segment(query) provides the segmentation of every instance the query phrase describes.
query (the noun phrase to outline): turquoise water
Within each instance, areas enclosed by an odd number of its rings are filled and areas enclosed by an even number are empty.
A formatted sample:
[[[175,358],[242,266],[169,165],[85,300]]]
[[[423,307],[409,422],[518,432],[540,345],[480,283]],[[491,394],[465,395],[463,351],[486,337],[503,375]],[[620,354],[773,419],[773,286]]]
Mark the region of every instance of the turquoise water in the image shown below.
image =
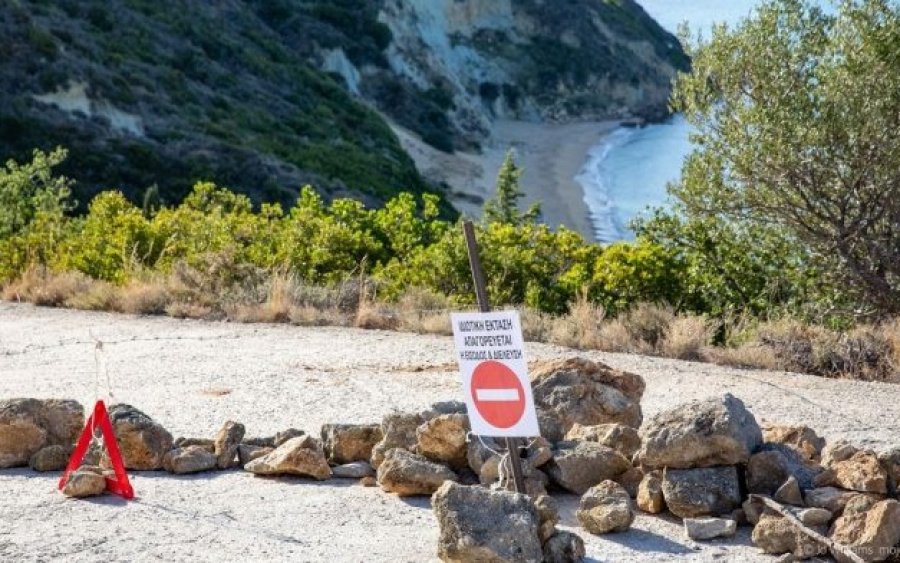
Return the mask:
[[[604,242],[633,238],[633,234],[628,228],[628,222],[651,207],[665,206],[668,198],[665,185],[679,178],[683,159],[692,150],[689,141],[690,127],[681,116],[675,115],[668,122],[635,129],[621,128],[608,137],[603,144],[590,150],[586,164],[576,178],[583,187],[588,208],[597,239]],[[695,35],[698,31],[707,38],[713,23],[724,22],[732,24],[749,15],[754,7],[761,2],[753,0],[638,0],[644,9],[664,27],[675,32],[679,24],[686,21]]]

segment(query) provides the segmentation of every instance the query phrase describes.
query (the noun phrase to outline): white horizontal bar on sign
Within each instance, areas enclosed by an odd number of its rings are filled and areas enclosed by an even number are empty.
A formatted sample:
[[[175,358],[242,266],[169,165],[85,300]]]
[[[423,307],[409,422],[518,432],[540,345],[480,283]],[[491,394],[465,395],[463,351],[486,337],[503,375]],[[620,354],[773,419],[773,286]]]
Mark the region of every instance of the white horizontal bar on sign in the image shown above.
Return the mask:
[[[478,401],[492,402],[493,401],[519,401],[519,391],[513,388],[511,389],[476,389],[476,397]]]

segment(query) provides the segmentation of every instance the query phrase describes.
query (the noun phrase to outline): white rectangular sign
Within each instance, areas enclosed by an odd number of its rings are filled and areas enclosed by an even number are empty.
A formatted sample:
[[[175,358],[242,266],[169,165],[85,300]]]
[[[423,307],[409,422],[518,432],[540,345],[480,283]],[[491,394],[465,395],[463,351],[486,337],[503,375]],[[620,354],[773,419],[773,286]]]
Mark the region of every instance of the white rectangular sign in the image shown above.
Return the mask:
[[[524,344],[518,311],[499,311],[486,313],[452,313],[451,320],[464,395],[472,431],[478,435],[500,437],[531,437],[539,435],[538,425],[524,351]]]

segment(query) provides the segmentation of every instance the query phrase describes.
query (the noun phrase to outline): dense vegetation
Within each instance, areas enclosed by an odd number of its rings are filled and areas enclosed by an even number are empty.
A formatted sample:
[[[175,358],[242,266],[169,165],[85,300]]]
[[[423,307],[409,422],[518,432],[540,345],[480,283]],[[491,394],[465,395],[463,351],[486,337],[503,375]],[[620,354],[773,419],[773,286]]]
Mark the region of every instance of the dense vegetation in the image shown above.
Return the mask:
[[[900,324],[849,330],[862,320],[881,322],[900,311],[898,263],[900,120],[900,13],[883,0],[849,2],[833,17],[793,0],[768,4],[734,31],[717,28],[710,43],[694,47],[694,72],[679,79],[674,102],[698,126],[697,147],[686,163],[682,180],[672,188],[678,205],[637,224],[637,240],[602,246],[564,228],[554,231],[537,221],[540,209],[519,210],[518,168],[510,157],[499,172],[496,197],[487,203],[478,233],[491,301],[553,315],[569,313],[563,342],[606,347],[626,332],[641,345],[621,345],[615,350],[655,352],[697,358],[697,346],[680,346],[679,333],[692,341],[742,346],[739,365],[760,365],[760,358],[778,358],[776,366],[830,375],[852,372],[864,378],[891,378],[900,372]],[[438,308],[465,306],[474,299],[460,225],[441,217],[437,195],[401,193],[376,208],[346,197],[327,202],[308,187],[289,208],[276,203],[255,208],[248,197],[203,181],[178,205],[135,205],[115,190],[98,194],[83,216],[72,216],[71,181],[53,170],[65,160],[65,150],[34,152],[31,162],[10,162],[0,170],[0,285],[10,287],[35,272],[72,272],[114,287],[174,275],[183,287],[178,307],[197,302],[206,310],[239,293],[243,302],[271,304],[279,286],[273,280],[290,279],[315,288],[334,288],[358,279],[383,302],[402,302],[417,291]],[[617,332],[594,336],[598,316],[622,318]],[[698,315],[677,322],[674,313]],[[759,323],[780,320],[777,330]],[[864,92],[851,91],[856,83],[867,85]],[[762,49],[771,49],[773,57],[757,56]],[[665,305],[662,309],[647,309],[646,303]]]

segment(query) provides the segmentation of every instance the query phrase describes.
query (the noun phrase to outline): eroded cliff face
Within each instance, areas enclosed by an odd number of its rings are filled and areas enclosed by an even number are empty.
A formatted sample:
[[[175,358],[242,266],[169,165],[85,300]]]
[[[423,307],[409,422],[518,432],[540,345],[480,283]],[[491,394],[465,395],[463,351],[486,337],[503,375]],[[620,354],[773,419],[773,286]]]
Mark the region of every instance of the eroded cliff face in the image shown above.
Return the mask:
[[[477,143],[488,133],[491,120],[502,117],[539,121],[559,121],[636,116],[654,120],[665,115],[670,83],[677,69],[687,68],[687,60],[676,38],[666,32],[633,1],[607,2],[595,0],[384,0],[376,18],[390,29],[393,38],[384,52],[390,71],[426,95],[447,99],[446,112],[457,146]],[[389,115],[394,112],[374,90],[367,91]],[[383,69],[370,68],[362,74],[376,80]]]

